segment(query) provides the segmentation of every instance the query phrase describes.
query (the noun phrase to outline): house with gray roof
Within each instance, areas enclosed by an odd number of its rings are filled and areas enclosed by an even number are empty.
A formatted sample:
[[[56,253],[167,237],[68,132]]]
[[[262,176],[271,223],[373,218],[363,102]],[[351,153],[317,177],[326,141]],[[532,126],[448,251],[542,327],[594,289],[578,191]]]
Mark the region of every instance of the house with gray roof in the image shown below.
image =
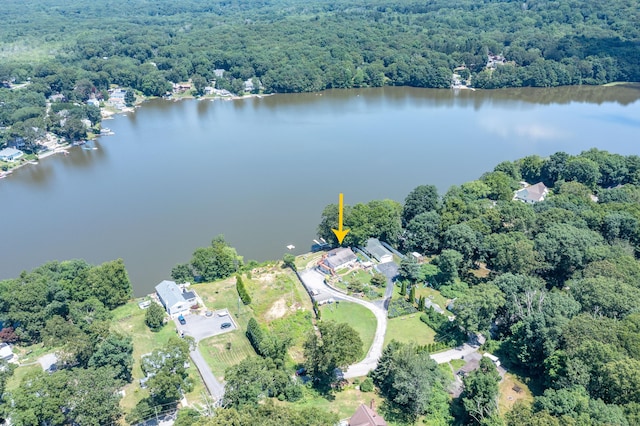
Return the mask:
[[[379,240],[374,238],[368,239],[365,247],[365,251],[373,257],[380,263],[385,263],[393,261],[393,256],[391,252],[383,246]]]
[[[17,149],[11,148],[5,148],[1,150],[0,151],[0,160],[2,161],[13,162],[23,156],[24,154],[23,152]]]
[[[332,273],[339,269],[349,267],[357,261],[357,257],[350,248],[339,247],[328,252],[318,265],[321,270],[326,273]]]
[[[165,308],[168,314],[172,316],[188,311],[190,307],[197,303],[197,296],[195,291],[186,291],[186,289],[182,289],[173,281],[164,280],[155,287],[158,298]]]
[[[543,201],[548,193],[548,189],[542,182],[536,183],[538,184],[527,186],[520,190],[516,191],[514,198],[515,200],[519,200],[528,204],[532,204]]]

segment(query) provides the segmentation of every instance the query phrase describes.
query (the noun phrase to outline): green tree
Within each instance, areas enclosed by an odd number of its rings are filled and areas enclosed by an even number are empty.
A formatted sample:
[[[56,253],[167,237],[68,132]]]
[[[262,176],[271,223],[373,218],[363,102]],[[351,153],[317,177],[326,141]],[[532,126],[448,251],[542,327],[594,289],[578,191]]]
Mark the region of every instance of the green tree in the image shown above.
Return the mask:
[[[479,369],[472,372],[463,379],[464,385],[464,390],[461,396],[463,405],[466,412],[474,424],[482,424],[485,419],[491,418],[498,409],[498,385],[500,381],[500,377],[493,362],[485,357],[481,357]]]
[[[125,303],[132,297],[132,287],[122,259],[117,260],[103,263],[102,265],[94,267],[89,270],[86,278],[88,291],[102,302],[107,308],[112,309]]]
[[[382,274],[378,273],[374,273],[370,280],[371,284],[377,287],[381,287],[386,286],[387,282],[386,276]]]
[[[428,352],[418,350],[414,344],[404,344],[393,341],[385,347],[377,367],[372,374],[373,381],[379,388],[381,393],[405,416],[408,421],[415,421],[419,416],[430,415],[445,421],[449,419],[447,399],[443,386],[444,379],[435,362],[429,356]]]
[[[455,250],[446,249],[438,256],[437,260],[437,264],[442,274],[443,280],[448,283],[452,283],[458,279],[459,273],[460,268],[462,264],[463,258],[462,254]]]
[[[481,332],[488,332],[491,323],[497,312],[505,303],[504,295],[496,285],[489,283],[483,283],[473,287],[463,295],[457,299],[455,303],[456,321],[463,329],[470,333]]]
[[[294,271],[296,271],[295,258],[295,256],[289,253],[285,253],[287,254],[284,254],[283,259],[284,266],[291,268]]]
[[[99,368],[104,367],[110,367],[114,373],[114,378],[126,382],[131,382],[131,373],[133,365],[133,344],[131,336],[122,335],[115,333],[111,333],[102,341],[97,345],[95,350],[88,363],[89,367]]]
[[[335,369],[346,367],[360,358],[363,352],[363,344],[359,335],[352,327],[345,323],[337,323],[330,321],[323,321],[318,324],[319,337],[315,332],[310,334],[304,345],[305,366],[314,378],[315,383],[321,388],[328,386],[335,378]]]
[[[402,259],[400,263],[398,272],[401,279],[411,281],[409,282],[414,283],[418,281],[422,278],[421,275],[420,265],[418,264],[416,259],[412,256],[407,256]]]
[[[426,254],[434,253],[438,250],[440,243],[440,229],[441,223],[439,214],[435,211],[430,211],[416,215],[406,226],[406,235],[405,246],[408,250],[417,251]]]
[[[228,246],[224,239],[221,235],[214,238],[210,247],[200,248],[196,249],[193,255],[191,262],[192,267],[198,272],[204,281],[211,281],[223,278],[227,278],[237,271],[242,264],[242,258],[239,256],[234,248]]]
[[[156,303],[152,302],[150,306],[147,309],[145,315],[145,322],[147,326],[151,329],[155,331],[159,330],[164,325],[165,311],[163,307]]]
[[[402,222],[405,226],[411,222],[415,217],[421,214],[436,210],[439,204],[439,198],[437,188],[433,185],[420,185],[412,190],[406,197],[402,212]]]

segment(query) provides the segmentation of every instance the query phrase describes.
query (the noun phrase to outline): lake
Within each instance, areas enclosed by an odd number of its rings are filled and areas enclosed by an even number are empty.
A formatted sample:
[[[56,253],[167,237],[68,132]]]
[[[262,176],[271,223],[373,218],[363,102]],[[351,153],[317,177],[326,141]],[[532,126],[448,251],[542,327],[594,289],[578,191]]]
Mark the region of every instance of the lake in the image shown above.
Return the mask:
[[[503,160],[513,160],[532,154],[546,156],[560,150],[575,154],[593,147],[626,155],[640,153],[640,89],[617,86],[487,91],[384,88],[273,96],[232,101],[217,100],[149,101],[133,113],[102,122],[116,134],[98,139],[97,150],[72,149],[69,156],[56,155],[19,169],[0,183],[1,214],[0,278],[10,278],[47,261],[81,258],[95,264],[121,257],[125,261],[136,295],[148,294],[158,282],[169,277],[173,265],[189,260],[194,248],[208,245],[213,237],[221,233],[246,259],[267,260],[281,258],[289,244],[297,246],[293,253],[308,252],[324,206],[336,202],[341,191],[347,204],[387,198],[402,201],[417,184],[435,184],[443,194],[448,187],[475,179]]]

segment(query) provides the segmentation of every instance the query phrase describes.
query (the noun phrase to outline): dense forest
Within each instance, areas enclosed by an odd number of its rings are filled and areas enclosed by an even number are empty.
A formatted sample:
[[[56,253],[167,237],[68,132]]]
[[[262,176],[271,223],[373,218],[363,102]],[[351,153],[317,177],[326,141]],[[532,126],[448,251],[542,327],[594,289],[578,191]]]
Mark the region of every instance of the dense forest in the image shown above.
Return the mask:
[[[28,82],[17,96],[0,89],[0,102],[9,107],[0,118],[0,127],[12,127],[14,131],[1,133],[4,140],[25,136],[54,126],[45,120],[45,99],[54,94],[63,94],[69,102],[84,102],[92,95],[105,99],[110,85],[132,88],[148,96],[160,96],[171,88],[169,82],[192,81],[198,94],[214,79],[217,87],[242,94],[247,79],[259,82],[255,89],[270,93],[317,91],[330,88],[372,87],[387,85],[403,85],[419,87],[449,87],[454,68],[465,78],[470,76],[473,87],[486,88],[531,86],[542,87],[640,80],[640,10],[635,1],[583,2],[572,0],[544,1],[402,1],[377,0],[365,3],[352,0],[313,2],[294,0],[255,2],[186,0],[157,2],[116,0],[105,2],[39,0],[27,3],[13,0],[3,2],[3,24],[0,30],[0,80],[6,88]],[[502,57],[497,66],[487,67],[489,53]],[[72,136],[77,123],[59,135]],[[222,77],[214,75],[215,69],[224,70]]]
[[[495,368],[478,373],[481,377],[465,381],[465,392],[452,408],[455,417],[470,424],[545,425],[640,425],[640,226],[640,156],[627,157],[593,149],[574,156],[559,152],[545,159],[535,156],[500,164],[477,180],[453,187],[440,197],[433,185],[421,185],[413,190],[402,205],[389,199],[344,207],[344,226],[351,229],[343,244],[360,246],[370,237],[381,238],[405,252],[417,251],[430,257],[430,263],[419,264],[409,256],[400,263],[401,287],[409,302],[425,313],[421,319],[437,331],[440,339],[456,338],[451,331],[472,335],[479,332],[490,339],[483,348],[498,355],[507,368],[526,377],[535,397],[532,405],[519,404],[500,420],[495,399],[497,388],[491,389]],[[455,303],[450,307],[457,317],[452,323],[411,297],[411,288],[426,282]],[[407,399],[407,388],[400,394],[387,391],[393,404],[403,413],[416,412],[416,401],[424,401],[417,414],[428,416],[433,408],[429,399],[438,394],[432,389]],[[522,181],[545,184],[551,191],[543,201],[529,204],[511,199]],[[336,242],[330,226],[337,221],[337,205],[330,205],[324,210],[318,231],[326,240]],[[383,393],[395,380],[379,377],[385,354],[373,376]],[[414,382],[433,381],[433,374],[426,366],[413,372]],[[468,395],[480,383],[479,393]]]

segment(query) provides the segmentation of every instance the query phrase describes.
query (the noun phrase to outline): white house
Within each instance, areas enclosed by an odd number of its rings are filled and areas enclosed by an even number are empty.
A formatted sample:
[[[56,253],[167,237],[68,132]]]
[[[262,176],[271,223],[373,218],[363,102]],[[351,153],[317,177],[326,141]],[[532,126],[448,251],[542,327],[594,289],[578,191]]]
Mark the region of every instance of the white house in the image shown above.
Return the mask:
[[[2,359],[6,361],[11,361],[14,357],[14,355],[11,348],[8,344],[4,343],[3,342],[0,346],[0,359]]]
[[[514,199],[530,204],[543,201],[548,193],[548,189],[542,182],[536,183],[538,184],[528,186],[520,190],[516,191]]]
[[[23,152],[17,149],[11,148],[7,148],[0,150],[0,160],[2,161],[13,162],[23,156],[24,154]]]
[[[368,253],[372,256],[380,263],[385,263],[393,261],[393,257],[392,253],[383,246],[378,239],[370,238],[367,242],[365,249]]]
[[[188,291],[182,289],[173,281],[164,280],[155,287],[157,296],[169,315],[172,316],[188,311],[190,307],[197,303],[197,294],[193,291]]]

